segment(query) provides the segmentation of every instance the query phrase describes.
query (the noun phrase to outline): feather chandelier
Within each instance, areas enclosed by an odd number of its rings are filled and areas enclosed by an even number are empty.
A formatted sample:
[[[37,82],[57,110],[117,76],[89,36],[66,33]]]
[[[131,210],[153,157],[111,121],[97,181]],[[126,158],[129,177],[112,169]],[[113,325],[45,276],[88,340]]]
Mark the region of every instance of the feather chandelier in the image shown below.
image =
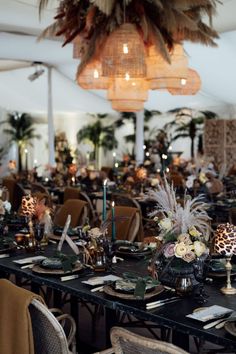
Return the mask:
[[[174,58],[173,53],[176,47],[184,41],[189,41],[211,46],[216,46],[217,33],[212,27],[212,18],[216,11],[217,0],[60,0],[54,23],[43,31],[41,37],[61,36],[65,39],[63,45],[73,43],[75,57],[80,59],[77,74],[77,82],[81,82],[80,76],[83,75],[88,64],[90,70],[86,71],[92,73],[91,67],[100,60],[102,66],[100,76],[105,84],[99,85],[106,87],[108,82],[108,97],[114,94],[114,87],[121,87],[119,77],[127,81],[127,74],[130,79],[143,80],[143,87],[147,87],[147,80],[150,89],[164,88],[170,90],[179,89],[179,80],[187,78],[188,69],[186,65],[186,59],[183,55],[185,75],[173,76]],[[129,60],[123,55],[112,56],[118,47],[117,43],[113,41],[113,51],[111,56],[111,45],[109,41],[111,37],[116,35],[122,26],[133,28],[133,34],[139,39],[139,56],[132,54]],[[158,73],[150,78],[146,72],[150,57],[150,48],[155,52],[163,66],[170,69],[165,74],[165,81]],[[39,0],[39,11],[40,13],[50,0]],[[91,87],[93,81],[90,77],[88,86]],[[208,25],[203,20],[203,16],[209,20]],[[131,73],[129,65],[134,67]],[[123,86],[131,87],[124,82]],[[136,58],[139,63],[134,63]],[[139,69],[140,75],[136,75]],[[113,80],[118,80],[118,84]],[[128,44],[127,48],[132,47]]]

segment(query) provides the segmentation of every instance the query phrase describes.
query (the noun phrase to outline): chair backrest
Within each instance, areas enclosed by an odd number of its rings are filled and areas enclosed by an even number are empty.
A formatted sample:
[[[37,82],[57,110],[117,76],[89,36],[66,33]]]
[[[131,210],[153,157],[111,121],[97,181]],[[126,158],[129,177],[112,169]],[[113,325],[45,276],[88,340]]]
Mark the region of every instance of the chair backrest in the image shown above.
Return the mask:
[[[76,188],[70,187],[66,187],[64,191],[64,199],[63,197],[64,204],[67,200],[72,199],[79,199],[80,197],[80,190]]]
[[[139,209],[131,207],[123,206],[116,206],[115,209],[115,214],[116,238],[119,240],[127,240],[131,242],[136,241],[142,241],[143,239],[142,227],[141,220],[141,214]],[[108,229],[108,233],[111,234],[111,225],[109,225]],[[111,219],[111,212],[109,211],[108,215],[108,219]]]
[[[2,184],[8,189],[9,193],[9,200],[12,206],[12,210],[17,212],[21,204],[22,197],[26,194],[22,186],[15,180],[11,178],[4,178]]]
[[[131,354],[135,353],[140,354],[144,353],[147,354],[188,354],[187,352],[176,346],[172,344],[166,342],[144,337],[131,332],[123,328],[113,327],[110,334],[112,346],[115,354],[125,353],[127,354]]]
[[[35,354],[69,354],[70,352],[68,348],[67,340],[63,329],[61,325],[50,311],[41,303],[34,298],[29,306],[29,310],[31,318],[32,327],[33,333]]]
[[[90,198],[86,192],[80,192],[79,199],[84,201],[87,202],[88,206],[88,215],[89,221],[91,226],[95,226],[96,225],[98,221],[98,217],[96,209],[94,207]]]
[[[134,199],[130,196],[126,194],[118,193],[113,193],[111,199],[112,200],[114,200],[115,204],[115,205],[120,206],[125,206],[134,207],[140,210],[141,212],[141,208],[139,203]]]
[[[55,216],[53,221],[55,226],[64,226],[66,222],[68,215],[71,215],[71,222],[70,226],[73,227],[80,226],[84,224],[86,220],[88,213],[88,211],[87,202],[77,199],[70,199],[65,202],[57,212]]]
[[[45,187],[40,183],[32,183],[31,186],[31,192],[32,194],[35,193],[39,192],[44,193],[49,195],[48,189]]]

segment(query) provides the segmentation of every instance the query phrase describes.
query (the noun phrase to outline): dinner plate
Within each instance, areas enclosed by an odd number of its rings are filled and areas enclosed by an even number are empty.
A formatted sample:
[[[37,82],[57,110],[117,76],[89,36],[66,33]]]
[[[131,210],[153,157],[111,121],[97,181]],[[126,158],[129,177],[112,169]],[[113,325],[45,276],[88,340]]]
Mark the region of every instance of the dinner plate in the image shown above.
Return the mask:
[[[144,294],[144,298],[135,297],[134,294],[120,293],[122,292],[117,291],[110,285],[105,285],[103,289],[104,293],[108,295],[113,297],[122,299],[127,300],[136,300],[134,301],[146,300],[151,298],[163,292],[164,291],[164,287],[161,285],[156,286],[156,287],[149,292]]]
[[[53,269],[42,267],[41,264],[37,264],[33,266],[32,271],[32,272],[43,275],[56,275],[60,276],[61,275],[74,273],[79,272],[83,270],[83,267],[81,263],[80,262],[76,262],[76,263],[73,268],[73,269],[67,272],[64,272],[63,269]]]
[[[119,279],[111,285],[113,289],[117,292],[128,294],[133,294],[135,290],[136,286],[136,283],[131,281],[127,279]],[[147,284],[146,287],[146,293],[147,293],[153,290],[157,285],[151,284]]]

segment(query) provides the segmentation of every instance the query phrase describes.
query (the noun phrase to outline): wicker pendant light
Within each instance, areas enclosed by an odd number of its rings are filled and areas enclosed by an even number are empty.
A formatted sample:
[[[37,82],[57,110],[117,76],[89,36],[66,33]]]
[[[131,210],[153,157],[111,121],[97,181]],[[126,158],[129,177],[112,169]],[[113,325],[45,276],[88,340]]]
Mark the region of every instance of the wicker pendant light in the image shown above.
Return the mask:
[[[110,78],[101,76],[101,62],[98,60],[92,60],[85,68],[76,78],[77,82],[82,88],[87,89],[108,89],[109,85],[109,79]]]
[[[149,88],[147,80],[143,79],[132,79],[127,76],[126,79],[120,78],[115,78],[109,86],[107,98],[112,101],[112,108],[119,111],[133,112],[142,110],[145,102],[148,98],[148,88]]]
[[[102,64],[102,72],[103,76],[110,77],[119,77],[124,78],[127,72],[132,78],[140,78],[145,76],[146,74],[145,51],[143,42],[137,30],[135,25],[130,23],[124,23],[109,36],[105,44],[102,54],[101,58]]]
[[[188,69],[188,73],[185,85],[181,85],[181,87],[176,89],[172,88],[168,89],[169,92],[173,95],[194,95],[200,90],[201,86],[201,81],[200,77],[196,71],[192,69]]]
[[[186,80],[188,71],[188,59],[184,52],[183,46],[180,44],[176,44],[173,51],[170,56],[171,58],[171,64],[164,60],[162,56],[158,52],[155,46],[151,45],[148,49],[148,55],[146,59],[147,67],[147,78],[150,82],[150,88],[154,90],[157,89],[178,88],[181,87],[181,81]]]

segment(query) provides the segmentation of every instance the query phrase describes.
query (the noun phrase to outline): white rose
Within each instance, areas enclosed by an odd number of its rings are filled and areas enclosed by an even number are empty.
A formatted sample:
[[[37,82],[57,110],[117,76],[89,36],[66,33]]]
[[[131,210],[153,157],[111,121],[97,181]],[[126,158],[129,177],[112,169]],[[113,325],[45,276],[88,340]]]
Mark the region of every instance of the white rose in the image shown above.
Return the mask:
[[[206,250],[206,246],[203,242],[199,241],[196,241],[193,243],[194,251],[197,257],[200,257]]]

